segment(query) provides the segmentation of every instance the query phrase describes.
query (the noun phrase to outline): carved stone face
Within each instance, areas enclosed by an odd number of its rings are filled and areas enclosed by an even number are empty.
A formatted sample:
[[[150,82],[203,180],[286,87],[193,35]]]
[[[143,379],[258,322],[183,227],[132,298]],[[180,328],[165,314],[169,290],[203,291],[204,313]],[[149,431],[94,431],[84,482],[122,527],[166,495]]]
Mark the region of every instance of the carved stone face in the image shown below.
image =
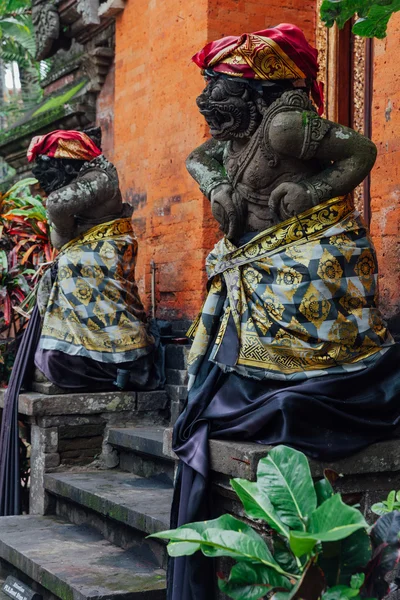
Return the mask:
[[[259,125],[261,118],[254,99],[254,93],[245,82],[218,77],[211,77],[205,89],[196,100],[200,112],[205,118],[210,128],[211,135],[217,140],[224,141],[251,137]]]
[[[54,191],[72,182],[77,176],[84,162],[85,161],[52,158],[41,154],[37,159],[35,165],[32,170],[33,175],[38,180],[40,185],[44,192],[48,195]]]

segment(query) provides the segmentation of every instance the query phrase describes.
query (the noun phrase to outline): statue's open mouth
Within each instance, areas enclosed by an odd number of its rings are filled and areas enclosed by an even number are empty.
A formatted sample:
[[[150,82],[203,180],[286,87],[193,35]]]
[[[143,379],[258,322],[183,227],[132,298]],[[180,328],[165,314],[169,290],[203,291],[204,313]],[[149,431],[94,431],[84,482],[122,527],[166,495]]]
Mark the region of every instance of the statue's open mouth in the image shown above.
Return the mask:
[[[235,125],[235,120],[233,115],[229,113],[223,113],[219,111],[211,109],[201,109],[200,111],[206,120],[210,128],[210,132],[213,136],[222,134],[228,130],[232,129]]]

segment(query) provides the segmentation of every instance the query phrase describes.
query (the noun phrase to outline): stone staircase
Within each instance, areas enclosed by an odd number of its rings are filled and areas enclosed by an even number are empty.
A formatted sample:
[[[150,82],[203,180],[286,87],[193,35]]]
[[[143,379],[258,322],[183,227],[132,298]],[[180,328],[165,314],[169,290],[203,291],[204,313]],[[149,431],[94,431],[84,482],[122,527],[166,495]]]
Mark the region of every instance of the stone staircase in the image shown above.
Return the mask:
[[[39,593],[46,600],[160,600],[165,598],[167,554],[165,542],[146,538],[150,534],[169,528],[169,516],[172,499],[175,456],[171,448],[171,425],[180,409],[185,384],[186,348],[174,349],[174,359],[167,358],[167,392],[115,393],[51,397],[33,393],[21,394],[19,407],[21,415],[32,427],[32,490],[31,515],[0,518],[0,582],[11,574]],[[360,503],[367,518],[372,503],[385,497],[390,489],[400,489],[400,445],[397,439],[372,446],[351,458],[328,465],[310,461],[313,476],[322,477],[324,467],[334,468],[341,475],[337,484],[338,491]],[[231,476],[254,480],[259,460],[268,453],[269,447],[256,444],[211,440],[210,447],[212,503],[217,514],[227,512],[243,518],[243,511],[229,483]],[[96,448],[96,460],[88,448]],[[0,592],[0,600],[10,599]]]
[[[109,429],[108,442],[120,451],[121,467],[109,470],[76,470],[44,474],[44,486],[47,498],[45,515],[32,515],[2,518],[0,522],[0,576],[13,575],[41,594],[45,600],[60,598],[64,600],[104,599],[133,600],[162,600],[165,596],[166,544],[159,541],[145,539],[148,535],[168,528],[173,488],[173,461],[162,454],[163,429],[158,427],[125,429],[113,428]]]

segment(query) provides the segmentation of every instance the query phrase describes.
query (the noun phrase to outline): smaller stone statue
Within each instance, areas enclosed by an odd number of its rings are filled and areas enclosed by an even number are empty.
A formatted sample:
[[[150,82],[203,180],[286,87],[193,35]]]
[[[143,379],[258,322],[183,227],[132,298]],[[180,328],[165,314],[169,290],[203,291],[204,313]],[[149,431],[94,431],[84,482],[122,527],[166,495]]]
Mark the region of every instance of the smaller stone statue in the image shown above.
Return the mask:
[[[115,385],[123,389],[155,389],[159,384],[159,376],[154,364],[156,341],[150,329],[135,281],[135,267],[138,245],[133,233],[131,221],[132,208],[122,202],[117,171],[101,152],[101,130],[93,129],[86,132],[70,131],[55,131],[32,140],[28,153],[28,160],[36,163],[32,170],[47,196],[46,205],[51,226],[51,241],[59,253],[52,268],[47,271],[41,282],[38,295],[38,303],[43,319],[40,341],[35,356],[35,364],[48,380],[60,388],[78,391],[112,389]]]

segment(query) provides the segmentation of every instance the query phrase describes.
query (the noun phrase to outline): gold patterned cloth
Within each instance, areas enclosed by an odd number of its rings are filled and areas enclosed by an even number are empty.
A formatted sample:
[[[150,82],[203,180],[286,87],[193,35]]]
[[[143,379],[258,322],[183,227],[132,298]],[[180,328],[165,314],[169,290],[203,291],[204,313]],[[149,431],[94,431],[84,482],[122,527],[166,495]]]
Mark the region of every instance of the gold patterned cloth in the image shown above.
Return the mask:
[[[193,381],[203,358],[213,344],[209,359],[227,371],[234,371],[254,378],[299,379],[340,372],[347,372],[365,368],[368,362],[386,350],[393,342],[377,308],[377,266],[375,252],[365,226],[350,197],[342,197],[329,200],[299,215],[256,235],[238,249],[226,238],[221,239],[207,258],[206,265],[209,281],[209,292],[201,313],[189,331],[194,343],[189,358],[189,372]]]
[[[43,350],[58,350],[70,355],[86,356],[100,362],[119,363],[132,361],[151,352],[154,347],[154,338],[147,332],[146,317],[135,282],[135,268],[137,253],[137,242],[134,236],[130,218],[121,218],[94,227],[62,248],[58,257],[58,271],[56,280],[53,285],[44,317],[40,346]]]

